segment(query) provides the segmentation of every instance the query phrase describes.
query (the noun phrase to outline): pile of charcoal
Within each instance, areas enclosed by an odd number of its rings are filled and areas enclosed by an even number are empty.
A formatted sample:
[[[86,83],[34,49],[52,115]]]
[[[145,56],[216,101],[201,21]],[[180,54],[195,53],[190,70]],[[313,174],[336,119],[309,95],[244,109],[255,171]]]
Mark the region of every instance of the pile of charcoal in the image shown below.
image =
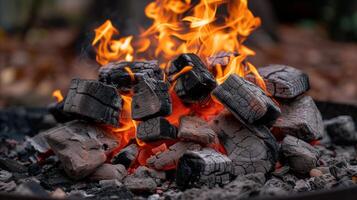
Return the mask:
[[[257,69],[266,86],[266,92],[258,86],[261,80],[256,76],[248,75],[244,78],[232,74],[221,84],[217,84],[214,75],[208,70],[219,63],[223,67],[228,65],[231,53],[221,53],[204,61],[194,54],[182,54],[172,61],[168,70],[164,72],[156,61],[114,62],[100,68],[98,80],[73,79],[68,92],[63,101],[50,105],[48,109],[49,113],[44,112],[34,120],[30,112],[23,113],[19,118],[26,122],[24,127],[42,127],[13,139],[21,124],[12,125],[12,121],[5,117],[10,113],[0,113],[1,148],[0,153],[0,191],[22,195],[47,198],[100,199],[231,199],[261,196],[280,196],[289,194],[342,187],[349,187],[357,182],[357,162],[355,152],[357,137],[354,121],[351,116],[341,116],[324,121],[313,99],[304,93],[310,88],[308,76],[299,70],[286,65],[271,65]],[[220,112],[207,121],[191,113],[180,117],[178,125],[170,122],[167,117],[172,114],[174,107],[170,87],[185,106],[201,105],[214,100],[222,106]],[[127,145],[118,150],[121,142],[113,132],[116,127],[120,129],[121,120],[126,118],[136,120],[136,138],[129,141]],[[143,157],[140,141],[155,147],[144,163],[137,161]],[[131,116],[125,116],[124,99],[121,94],[132,93],[131,106]],[[168,144],[167,149],[154,144]]]

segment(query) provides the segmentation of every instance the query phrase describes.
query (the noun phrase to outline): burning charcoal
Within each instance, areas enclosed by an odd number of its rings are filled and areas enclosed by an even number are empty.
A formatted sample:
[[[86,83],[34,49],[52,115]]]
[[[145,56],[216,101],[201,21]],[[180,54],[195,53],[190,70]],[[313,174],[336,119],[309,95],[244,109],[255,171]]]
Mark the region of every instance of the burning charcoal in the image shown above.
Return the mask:
[[[312,189],[310,184],[308,184],[310,183],[302,179],[298,180],[295,184],[295,186],[293,190],[296,192],[304,192],[311,191]]]
[[[354,122],[351,116],[341,116],[325,121],[324,122],[324,126],[326,131],[330,137],[332,141],[336,144],[344,145],[349,144],[356,144],[357,142],[357,131],[356,131]]]
[[[0,170],[0,182],[8,182],[12,177],[12,173],[9,172],[5,170]]]
[[[205,100],[209,97],[210,93],[217,85],[214,76],[210,73],[205,65],[197,55],[190,53],[185,53],[187,54],[182,54],[172,61],[172,63],[168,71],[169,80],[172,82],[176,82],[174,88],[176,93],[181,100],[186,103],[193,103]],[[185,72],[186,67],[191,67],[193,68]]]
[[[187,151],[190,150],[199,150],[201,149],[200,145],[194,143],[188,142],[177,142],[177,143],[171,146],[165,151],[158,154],[150,157],[147,161],[147,165],[152,168],[159,170],[163,170],[166,167],[176,166],[180,157]]]
[[[18,161],[12,159],[4,158],[0,158],[0,168],[2,169],[10,172],[25,173],[27,172],[27,167],[26,167],[18,162]]]
[[[312,189],[317,190],[326,189],[330,189],[336,185],[337,183],[336,179],[330,174],[324,174],[324,175],[316,177],[313,177],[308,180],[308,183],[311,185]]]
[[[121,98],[114,87],[106,85],[98,81],[93,80],[89,80],[73,79],[71,83],[70,89],[65,100],[64,111],[72,113],[98,121],[102,123],[118,126],[118,122],[122,104]]]
[[[178,131],[178,138],[188,141],[197,142],[203,144],[209,144],[214,142],[216,135],[214,131],[210,128],[208,127],[206,122],[203,120],[197,117],[191,117],[187,116],[185,117],[181,117],[180,119],[180,123]]]
[[[169,123],[165,118],[161,117],[155,117],[157,118],[150,119],[139,123],[138,127],[137,128],[137,138],[145,142],[149,142],[166,139],[173,139],[177,137],[177,128]]]
[[[291,169],[295,172],[299,174],[307,174],[309,173],[311,169],[315,168],[317,164],[318,155],[318,151],[312,146],[304,141],[289,135],[284,138],[284,139],[282,143],[282,152],[288,163]]]
[[[289,66],[283,65],[268,65],[270,66],[259,68],[258,71],[263,79],[266,85],[267,91],[274,97],[289,99],[296,97],[310,89],[310,87],[308,75],[297,69]],[[246,78],[250,81],[257,84],[255,76],[250,75]]]
[[[265,196],[274,196],[287,195],[292,189],[292,187],[281,180],[276,178],[271,178],[273,179],[268,180],[262,188],[261,187],[260,195]]]
[[[107,164],[106,163],[101,166],[92,174],[91,174],[89,178],[92,180],[98,181],[103,180],[111,180],[115,179],[120,181],[124,180],[123,179],[127,174],[127,172],[124,166],[120,164],[117,165]]]
[[[67,175],[74,179],[79,179],[83,178],[96,170],[96,168],[103,164],[106,159],[106,151],[111,151],[117,144],[116,140],[108,137],[104,131],[96,126],[91,125],[78,121],[73,121],[56,128],[51,129],[46,137],[48,143],[61,162]]]
[[[212,187],[217,184],[221,185],[226,184],[230,181],[230,174],[232,170],[232,161],[226,156],[222,154],[217,152],[213,149],[209,148],[205,148],[199,151],[187,151],[179,160],[177,168],[176,177],[176,182],[179,187],[184,188],[195,186],[199,186],[206,185]]]
[[[229,76],[223,83],[213,90],[213,94],[227,109],[233,113],[235,117],[245,124],[266,124],[274,122],[280,115],[280,110],[278,106],[257,86],[253,84],[234,74]]]
[[[130,175],[126,177],[124,181],[124,184],[131,192],[140,194],[145,193],[153,193],[155,190],[157,186],[153,178],[148,177],[144,178],[141,177],[137,177],[133,175]]]
[[[131,144],[121,150],[115,155],[114,156],[111,161],[114,164],[121,164],[128,168],[135,162],[136,158],[138,155],[138,148],[136,144]]]
[[[216,65],[220,65],[224,67],[228,65],[231,59],[231,57],[234,57],[238,55],[237,53],[227,52],[222,51],[212,56],[207,58],[206,61],[209,67],[215,67]]]
[[[226,149],[228,156],[233,162],[233,174],[237,176],[257,172],[267,173],[273,170],[278,156],[278,146],[274,137],[265,126],[256,126],[257,132],[253,132],[244,127],[232,114],[225,110],[215,119],[211,122],[211,126],[218,135],[220,141]]]
[[[3,192],[10,192],[15,190],[17,185],[16,184],[14,181],[6,182],[1,182],[0,180],[0,191]]]
[[[48,133],[49,132],[45,131],[38,134],[31,138],[29,138],[27,139],[31,145],[37,152],[41,153],[45,153],[50,150],[50,148],[47,142],[45,137]]]
[[[164,76],[163,72],[160,68],[157,60],[152,60],[150,61],[128,62],[113,62],[106,65],[100,68],[99,73],[99,80],[107,84],[116,85],[118,89],[123,90],[121,91],[126,91],[131,90],[132,86],[136,84],[138,79],[143,76],[146,75],[156,80],[163,80]]]
[[[134,95],[132,99],[132,118],[136,120],[143,120],[153,118],[159,116],[166,116],[172,113],[172,108],[171,99],[168,91],[169,87],[168,84],[162,81],[158,81],[154,79],[144,76],[134,88]]]
[[[277,135],[284,135],[289,134],[308,142],[321,138],[323,133],[323,123],[321,115],[314,102],[312,98],[308,96],[304,96],[304,97],[297,99],[290,103],[284,104],[281,105],[282,115],[277,120],[273,126],[273,133]]]
[[[137,177],[150,177],[154,179],[165,180],[166,180],[166,173],[163,171],[158,171],[154,169],[149,168],[145,166],[139,166],[135,171],[134,175]],[[158,182],[157,180],[156,182]]]
[[[75,118],[74,114],[68,113],[64,111],[65,99],[60,102],[53,103],[48,106],[48,110],[50,114],[51,113],[57,122],[62,123],[68,122],[74,120]]]

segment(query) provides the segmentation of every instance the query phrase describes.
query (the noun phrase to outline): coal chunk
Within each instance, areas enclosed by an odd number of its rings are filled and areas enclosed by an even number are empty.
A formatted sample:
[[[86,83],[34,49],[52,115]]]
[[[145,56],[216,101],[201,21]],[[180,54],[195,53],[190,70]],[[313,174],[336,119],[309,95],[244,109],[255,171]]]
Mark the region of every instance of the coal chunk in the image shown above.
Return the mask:
[[[89,178],[92,180],[98,181],[103,180],[115,180],[122,181],[123,179],[127,174],[127,172],[124,166],[120,164],[116,165],[106,163],[102,165],[95,171],[95,172],[91,174]]]
[[[181,100],[186,103],[192,103],[199,102],[205,100],[209,97],[211,91],[215,88],[217,84],[213,75],[209,71],[205,65],[198,56],[192,53],[185,53],[187,54],[182,54],[172,61],[168,73],[169,79],[172,83],[176,81],[174,88],[176,93]],[[176,78],[177,74],[187,66],[193,67],[192,69],[180,75]]]
[[[138,146],[135,144],[131,144],[122,149],[116,154],[113,157],[111,161],[114,164],[121,164],[128,168],[134,163],[138,155]]]
[[[164,74],[159,65],[157,60],[152,60],[150,61],[120,62],[115,62],[109,63],[99,69],[99,80],[107,84],[114,85],[121,91],[127,91],[131,89],[137,82],[140,77],[146,75],[157,80],[163,80]]]
[[[294,98],[302,94],[310,89],[309,79],[308,75],[297,69],[293,67],[284,65],[270,65],[266,67],[259,68],[258,71],[260,75],[263,79],[265,83],[268,92],[274,97],[286,99]],[[250,81],[257,84],[257,80],[255,76],[250,75],[246,77]]]
[[[122,107],[122,102],[121,98],[114,87],[104,84],[98,81],[92,80],[73,79],[71,82],[70,88],[65,101],[64,107],[64,111],[95,120],[99,122],[115,126],[119,126],[119,117]]]
[[[287,160],[288,163],[290,167],[290,169],[299,174],[309,174],[310,170],[311,170],[317,166],[317,162],[318,158],[319,155],[317,150],[312,146],[304,141],[292,136],[288,135],[289,136],[286,136],[282,142],[282,148],[281,146],[282,153]]]
[[[313,100],[310,96],[304,96],[293,101],[289,103],[281,103],[282,116],[278,118],[273,126],[272,132],[276,135],[284,135],[288,134],[308,142],[321,138],[323,134],[323,124],[322,117],[320,112],[316,106]]]
[[[351,116],[338,116],[338,117],[328,120],[324,121],[324,126],[327,133],[330,137],[333,143],[341,145],[356,144],[357,142],[357,132],[355,126],[355,124]]]
[[[184,188],[195,186],[199,186],[206,185],[212,187],[217,184],[221,185],[229,183],[230,179],[230,174],[232,170],[232,161],[226,156],[210,148],[205,148],[199,151],[188,151],[179,159],[177,167],[176,178],[176,182],[179,187]]]
[[[153,178],[148,177],[144,178],[140,177],[136,177],[135,175],[130,175],[126,177],[124,181],[124,186],[125,184],[126,188],[130,190],[131,192],[140,194],[147,193],[153,193],[157,187],[157,185],[154,180]]]
[[[131,109],[132,118],[135,120],[143,120],[153,118],[159,116],[166,116],[172,113],[172,107],[171,98],[168,92],[169,88],[168,83],[150,78],[148,76],[144,76],[134,88],[134,95],[132,99],[132,105]]]
[[[227,109],[233,113],[235,117],[245,124],[267,124],[273,122],[280,116],[281,112],[279,108],[259,87],[240,77],[238,75],[232,74],[220,85],[214,89],[212,93]]]
[[[232,174],[236,175],[236,176],[260,172],[266,174],[269,172],[273,171],[276,161],[277,161],[279,148],[277,143],[274,137],[266,127],[262,126],[257,126],[257,132],[253,132],[248,129],[241,123],[230,113],[226,110],[220,113],[214,120],[210,122],[212,129],[217,133],[221,143],[224,146],[228,156],[233,161],[233,167]]]
[[[180,122],[178,132],[178,138],[187,141],[197,142],[203,144],[208,144],[213,143],[216,137],[216,135],[214,131],[209,127],[205,121],[197,117],[184,116],[186,117],[180,117]]]
[[[159,170],[162,170],[168,168],[174,167],[177,165],[178,161],[180,158],[186,151],[191,150],[200,150],[201,146],[197,144],[190,142],[178,142],[168,148],[167,150],[156,155],[154,155],[147,159],[147,165],[152,168]]]
[[[161,117],[155,117],[157,118],[150,119],[139,123],[138,127],[137,128],[137,138],[145,142],[149,142],[154,141],[166,139],[175,139],[177,136],[177,128],[169,123],[165,118]]]
[[[85,177],[93,172],[106,161],[106,154],[117,146],[117,141],[113,138],[108,136],[106,132],[98,127],[93,125],[78,121],[72,121],[53,129],[49,130],[46,139],[51,148],[58,157],[62,164],[67,175],[72,178],[77,180]]]
[[[206,61],[208,66],[210,67],[214,67],[218,65],[223,66],[221,67],[226,67],[229,63],[230,62],[232,57],[234,57],[238,55],[237,53],[227,52],[222,51],[215,54],[213,56],[207,57]]]

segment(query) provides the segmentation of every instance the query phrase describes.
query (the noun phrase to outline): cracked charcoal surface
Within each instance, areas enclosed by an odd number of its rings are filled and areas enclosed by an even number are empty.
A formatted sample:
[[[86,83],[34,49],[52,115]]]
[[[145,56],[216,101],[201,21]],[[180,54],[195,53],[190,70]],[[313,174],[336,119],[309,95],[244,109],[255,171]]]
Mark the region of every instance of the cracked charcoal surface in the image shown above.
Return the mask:
[[[193,143],[189,142],[178,142],[168,148],[167,150],[156,155],[154,155],[147,159],[147,165],[152,168],[159,170],[162,170],[166,168],[164,167],[172,167],[177,165],[179,159],[186,151],[191,150],[198,150],[202,147],[198,144]]]
[[[205,148],[198,151],[187,151],[179,160],[177,167],[176,178],[176,182],[179,187],[183,188],[206,185],[212,187],[217,184],[221,185],[229,183],[230,179],[230,174],[232,170],[232,161],[226,156],[210,148]]]
[[[169,88],[169,84],[162,81],[158,81],[147,76],[145,76],[140,79],[138,83],[134,88],[134,94],[132,99],[131,110],[131,115],[134,120],[144,120],[152,118],[159,116],[166,116],[172,113],[172,107],[171,98],[168,92]]]
[[[280,115],[280,110],[278,106],[257,86],[253,84],[234,74],[229,76],[224,82],[213,90],[213,95],[244,124],[266,124],[274,122]]]
[[[208,66],[212,68],[216,66],[217,65],[221,65],[223,67],[227,66],[230,61],[230,57],[232,56],[236,56],[238,55],[237,53],[227,52],[222,51],[210,57],[207,57],[206,61]]]
[[[282,115],[278,118],[273,126],[273,133],[277,135],[291,135],[308,142],[321,138],[324,130],[322,118],[320,111],[317,108],[313,100],[310,96],[305,96],[295,100],[290,103],[282,103],[281,105]]]
[[[176,93],[181,100],[186,103],[193,103],[200,102],[206,100],[210,96],[210,92],[215,88],[217,84],[213,75],[209,71],[205,65],[197,55],[190,53],[185,53],[187,54],[182,54],[172,61],[171,65],[168,69],[168,74],[170,82],[173,83],[175,82],[175,86],[174,88]],[[187,66],[191,66],[192,68],[191,70],[183,74],[177,78],[176,83],[173,79],[174,75]]]
[[[309,79],[308,75],[297,69],[293,67],[285,65],[268,65],[270,66],[258,68],[258,72],[264,80],[267,89],[270,94],[274,97],[289,99],[294,98],[302,94],[310,89]],[[246,78],[256,84],[255,77],[251,75]]]
[[[138,146],[135,144],[131,144],[122,149],[116,154],[113,157],[111,161],[114,164],[121,164],[128,168],[134,163],[137,157],[139,152],[138,150]]]
[[[131,89],[137,82],[138,79],[145,75],[146,75],[157,80],[163,80],[164,76],[163,72],[160,68],[157,60],[152,60],[150,61],[128,62],[120,61],[122,62],[115,62],[109,63],[99,69],[99,80],[110,85],[114,85],[120,90],[126,91]],[[125,67],[127,67],[132,71],[135,80],[132,79]]]
[[[157,118],[150,119],[139,123],[138,127],[137,128],[137,138],[145,142],[155,141],[159,140],[168,139],[175,139],[177,136],[177,128],[169,123],[165,118],[161,117],[155,117]]]
[[[180,118],[180,122],[178,130],[178,134],[177,137],[186,141],[199,142],[197,143],[205,144],[209,144],[214,142],[216,137],[215,133],[211,128],[207,126],[207,122],[197,117],[185,116]]]
[[[283,156],[286,158],[291,170],[299,174],[307,174],[309,173],[311,169],[315,168],[317,165],[317,161],[319,154],[317,150],[312,146],[304,141],[289,135],[287,136],[286,136],[282,142],[282,144],[281,148]]]
[[[95,126],[85,123],[77,121],[73,121],[62,125],[62,126],[48,130],[46,137],[48,143],[63,165],[64,169],[68,176],[76,180],[84,177],[95,171],[96,168],[103,164],[106,159],[106,151],[109,152],[118,144],[115,139],[107,137],[105,132],[101,129]]]
[[[343,145],[356,144],[357,142],[357,133],[356,129],[355,124],[351,116],[338,116],[338,117],[328,120],[324,121],[324,126],[327,133],[330,137],[333,142],[337,144]]]
[[[225,148],[229,157],[233,163],[233,169],[232,174],[237,175],[237,176],[252,173],[262,172],[263,173],[267,173],[272,171],[277,160],[278,146],[274,136],[270,133],[268,129],[264,127],[260,127],[258,133],[253,133],[242,125],[233,115],[226,111],[224,111],[215,119],[211,122],[211,126],[216,133],[217,133],[221,143]]]
[[[92,80],[73,79],[71,82],[70,88],[66,98],[63,110],[66,112],[72,113],[85,118],[89,118],[107,124],[115,126],[119,126],[119,117],[122,107],[122,101],[115,88],[111,86],[102,83],[98,81]]]

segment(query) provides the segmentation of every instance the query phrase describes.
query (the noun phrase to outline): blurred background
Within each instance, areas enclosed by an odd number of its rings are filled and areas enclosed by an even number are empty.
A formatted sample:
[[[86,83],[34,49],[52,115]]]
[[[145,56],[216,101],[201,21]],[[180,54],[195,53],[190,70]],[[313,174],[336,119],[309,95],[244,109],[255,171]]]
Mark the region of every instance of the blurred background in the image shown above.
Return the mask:
[[[137,33],[140,27],[147,27],[151,22],[145,18],[144,9],[149,0],[32,0],[0,0],[0,108],[20,105],[27,106],[43,106],[56,100],[51,97],[52,90],[60,89],[65,93],[72,77],[96,78],[99,65],[95,61],[95,54],[90,44],[94,34],[93,30],[107,19],[111,19],[113,23],[120,31],[122,36]],[[250,0],[249,5],[253,13],[262,18],[262,25],[248,40],[247,45],[255,50],[258,54],[250,60],[258,67],[273,63],[290,65],[301,69],[309,74],[312,87],[310,93],[315,99],[342,102],[357,103],[357,0],[291,0],[287,1],[271,0]]]

